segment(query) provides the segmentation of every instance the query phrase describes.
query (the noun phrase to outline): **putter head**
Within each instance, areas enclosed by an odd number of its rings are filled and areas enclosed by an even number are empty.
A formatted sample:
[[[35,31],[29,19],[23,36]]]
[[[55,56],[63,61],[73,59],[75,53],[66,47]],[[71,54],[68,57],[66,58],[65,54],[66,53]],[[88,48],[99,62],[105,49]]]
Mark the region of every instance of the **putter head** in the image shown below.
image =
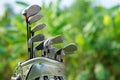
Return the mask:
[[[37,31],[42,29],[47,25],[43,24],[40,24],[36,26],[30,31],[34,32],[38,32]]]
[[[36,35],[32,37],[31,36],[31,41],[34,42],[43,41],[44,39],[44,35],[42,34],[38,34]]]
[[[42,15],[38,14],[34,15],[31,19],[28,20],[29,24],[31,24],[35,22],[36,22],[42,18]]]
[[[22,14],[28,17],[34,16],[36,14],[41,10],[41,7],[37,5],[33,5],[28,7],[22,11]]]

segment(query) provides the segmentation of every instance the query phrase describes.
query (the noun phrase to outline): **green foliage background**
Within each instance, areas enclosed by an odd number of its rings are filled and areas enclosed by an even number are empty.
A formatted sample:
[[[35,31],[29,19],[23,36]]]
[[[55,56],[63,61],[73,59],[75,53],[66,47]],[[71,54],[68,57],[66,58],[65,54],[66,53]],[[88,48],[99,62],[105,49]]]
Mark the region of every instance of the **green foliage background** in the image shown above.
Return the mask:
[[[92,4],[93,2],[89,0],[75,0],[73,4],[68,8],[61,9],[59,8],[60,4],[60,0],[53,3],[52,3],[48,6],[47,7],[43,5],[42,7],[42,11],[40,12],[45,16],[37,23],[46,23],[47,27],[41,31],[40,32],[44,34],[45,34],[46,38],[56,35],[60,34],[64,35],[65,40],[66,40],[63,45],[64,45],[71,42],[75,42],[78,48],[78,52],[77,50],[74,54],[69,55],[65,55],[66,72],[67,80],[120,80],[120,10],[120,6],[118,5],[113,7],[109,9],[104,8],[101,6],[93,7]],[[16,65],[18,62],[23,61],[27,59],[27,52],[26,37],[26,33],[25,22],[23,16],[19,13],[14,13],[12,10],[11,5],[7,5],[6,9],[3,16],[0,16],[0,69],[0,79],[3,80],[10,80],[10,76],[12,75]],[[18,6],[27,7],[29,4],[23,2],[19,2],[17,1]],[[36,22],[34,25],[37,24]]]

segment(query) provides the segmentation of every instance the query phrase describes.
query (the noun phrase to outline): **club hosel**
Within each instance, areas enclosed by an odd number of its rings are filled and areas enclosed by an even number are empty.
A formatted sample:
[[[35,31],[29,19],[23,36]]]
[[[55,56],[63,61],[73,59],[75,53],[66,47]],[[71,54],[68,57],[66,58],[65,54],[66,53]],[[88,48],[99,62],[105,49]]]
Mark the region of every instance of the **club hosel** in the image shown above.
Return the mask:
[[[28,48],[31,48],[31,42],[32,42],[30,38],[28,41]]]
[[[32,35],[33,36],[34,36],[34,32],[30,31]]]
[[[55,54],[55,58],[54,56],[55,60],[57,60],[57,56],[62,54],[62,52],[63,48],[59,49]]]
[[[37,57],[36,56],[36,49],[33,49],[33,58]]]
[[[30,59],[34,57],[33,52],[31,50],[32,42],[30,38],[28,41],[28,50],[30,57]]]
[[[56,50],[53,46],[52,48],[50,48],[46,51],[48,51],[48,54],[47,54],[49,58],[54,59],[54,57]]]

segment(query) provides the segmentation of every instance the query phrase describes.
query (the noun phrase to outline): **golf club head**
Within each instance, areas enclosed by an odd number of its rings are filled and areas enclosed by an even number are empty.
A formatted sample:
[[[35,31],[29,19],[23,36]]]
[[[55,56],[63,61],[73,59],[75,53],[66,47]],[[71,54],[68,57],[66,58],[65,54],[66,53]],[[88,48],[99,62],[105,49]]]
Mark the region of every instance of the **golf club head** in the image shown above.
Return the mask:
[[[47,39],[44,43],[44,47],[47,46],[51,45],[52,44],[56,44],[64,42],[63,41],[63,37],[59,35],[58,36],[52,37]]]
[[[35,32],[42,29],[47,25],[44,24],[40,24],[36,26],[30,31]]]
[[[63,51],[66,53],[70,53],[76,51],[77,49],[76,45],[74,43],[70,43],[72,44],[69,44],[63,48],[59,49],[55,54],[54,59],[59,61],[63,62]]]
[[[22,13],[24,15],[28,14],[27,13],[27,8],[23,10]]]
[[[44,41],[43,40],[40,44],[35,47],[35,50],[43,50],[44,48],[43,43],[44,45]]]
[[[50,40],[50,41],[53,40],[52,44],[54,44],[58,43],[63,42],[63,38],[60,36],[55,36],[57,37],[52,37],[47,39],[46,42]],[[43,50],[44,49],[44,45],[45,41],[42,41],[42,42],[34,48],[37,50]],[[56,40],[56,38],[57,38],[57,39]],[[57,40],[58,39],[60,40]]]
[[[22,11],[22,14],[27,16],[28,17],[34,16],[36,14],[41,10],[41,7],[37,5],[33,5],[28,7]]]
[[[69,44],[63,48],[63,50],[65,53],[69,53],[73,52],[77,50],[77,46],[73,43],[71,43]]]
[[[43,41],[44,39],[44,35],[42,34],[38,34],[34,36],[31,38],[32,43],[33,42]]]
[[[34,15],[29,21],[28,19],[29,24],[31,24],[35,22],[36,22],[42,18],[42,15],[38,14]]]
[[[64,40],[62,36],[61,35],[57,35],[59,36],[56,36],[52,38],[51,39],[51,43],[53,44],[62,43]]]

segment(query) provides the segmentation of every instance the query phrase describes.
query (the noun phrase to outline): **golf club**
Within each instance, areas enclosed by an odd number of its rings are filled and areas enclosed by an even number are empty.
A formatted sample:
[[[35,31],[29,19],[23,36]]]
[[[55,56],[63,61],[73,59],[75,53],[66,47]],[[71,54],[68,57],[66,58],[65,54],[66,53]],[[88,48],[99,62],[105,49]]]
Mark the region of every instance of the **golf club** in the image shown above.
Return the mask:
[[[44,24],[40,24],[36,26],[30,31],[33,33],[38,31],[39,30],[43,29],[46,25]]]
[[[31,6],[30,6],[23,10],[22,13],[24,16],[25,14],[27,18],[28,18],[35,15],[36,14],[41,10],[41,7],[37,5],[33,5]]]
[[[28,46],[30,52],[31,52],[30,56],[31,54],[30,58],[33,58],[35,54],[34,55],[33,46],[33,42],[43,41],[44,39],[44,35],[42,34],[37,34],[36,36],[32,36],[29,40],[29,45]],[[31,49],[31,47],[32,47],[32,48]]]
[[[30,56],[30,55],[33,55],[33,42],[32,43],[29,43],[29,40],[31,38],[31,36],[34,36],[34,33],[31,33],[31,27],[30,27],[30,24],[34,23],[34,22],[38,21],[42,16],[40,14],[37,13],[41,10],[41,7],[37,5],[32,5],[32,6],[30,6],[25,9],[24,9],[22,13],[25,16],[25,20],[26,20],[26,26],[27,26],[27,44],[28,44],[29,48],[28,48],[28,55],[29,55],[29,59],[31,59],[32,58],[32,56]],[[32,46],[29,46],[31,44]],[[30,17],[32,17],[31,19]],[[31,34],[33,34],[31,35]],[[32,16],[33,16],[33,17]],[[29,18],[30,18],[30,19]]]
[[[38,25],[31,30],[32,37],[33,35],[34,37],[34,32],[38,31],[38,30],[42,29],[47,25],[43,24],[40,24]],[[30,23],[31,25],[31,21],[35,22],[41,18],[41,16],[40,15],[36,15],[34,16],[30,19]],[[32,41],[32,44],[31,49],[32,53],[34,53],[33,50],[34,45]]]
[[[48,55],[48,52],[50,48],[52,48],[51,44],[52,45],[53,44],[62,43],[63,41],[63,37],[59,35],[58,36],[52,37],[48,39],[44,42],[44,50],[42,52],[44,56]]]
[[[30,25],[35,22],[36,22],[42,18],[42,16],[43,15],[37,14],[35,15],[30,19],[28,21]]]
[[[63,48],[59,49],[56,53],[54,59],[59,61],[62,62],[63,62],[63,53],[70,53],[76,51],[77,49],[76,45],[74,43],[70,43],[72,44],[69,44]]]
[[[37,51],[42,50],[42,55],[47,55],[45,54],[49,52],[49,48],[52,48],[52,46],[50,45],[59,43],[63,42],[63,37],[59,35],[54,37],[49,38],[46,40],[42,42],[38,45],[36,46],[34,51],[36,52]]]
[[[38,34],[34,36],[29,39],[33,42],[43,41],[44,39],[44,35],[42,34]]]
[[[35,35],[33,34],[39,30],[43,29],[46,25],[44,24],[40,24],[36,26],[31,30],[32,37],[33,36]],[[33,43],[32,41],[32,45],[31,48],[32,46],[31,50],[34,55],[35,55],[35,49],[33,52]]]
[[[47,40],[40,43],[39,45],[37,45],[35,48],[36,50],[43,50],[45,46],[44,45],[47,45],[47,44],[45,44],[45,42],[50,41],[51,44],[57,44],[57,43],[60,43],[63,42],[63,38],[60,35],[59,36],[52,37],[47,39]],[[50,44],[48,43],[48,44]]]
[[[57,35],[59,36],[52,37],[47,40],[46,41],[44,44],[45,45],[47,45],[46,42],[50,42],[47,44],[53,44],[62,43],[64,40],[62,36],[61,35]]]

